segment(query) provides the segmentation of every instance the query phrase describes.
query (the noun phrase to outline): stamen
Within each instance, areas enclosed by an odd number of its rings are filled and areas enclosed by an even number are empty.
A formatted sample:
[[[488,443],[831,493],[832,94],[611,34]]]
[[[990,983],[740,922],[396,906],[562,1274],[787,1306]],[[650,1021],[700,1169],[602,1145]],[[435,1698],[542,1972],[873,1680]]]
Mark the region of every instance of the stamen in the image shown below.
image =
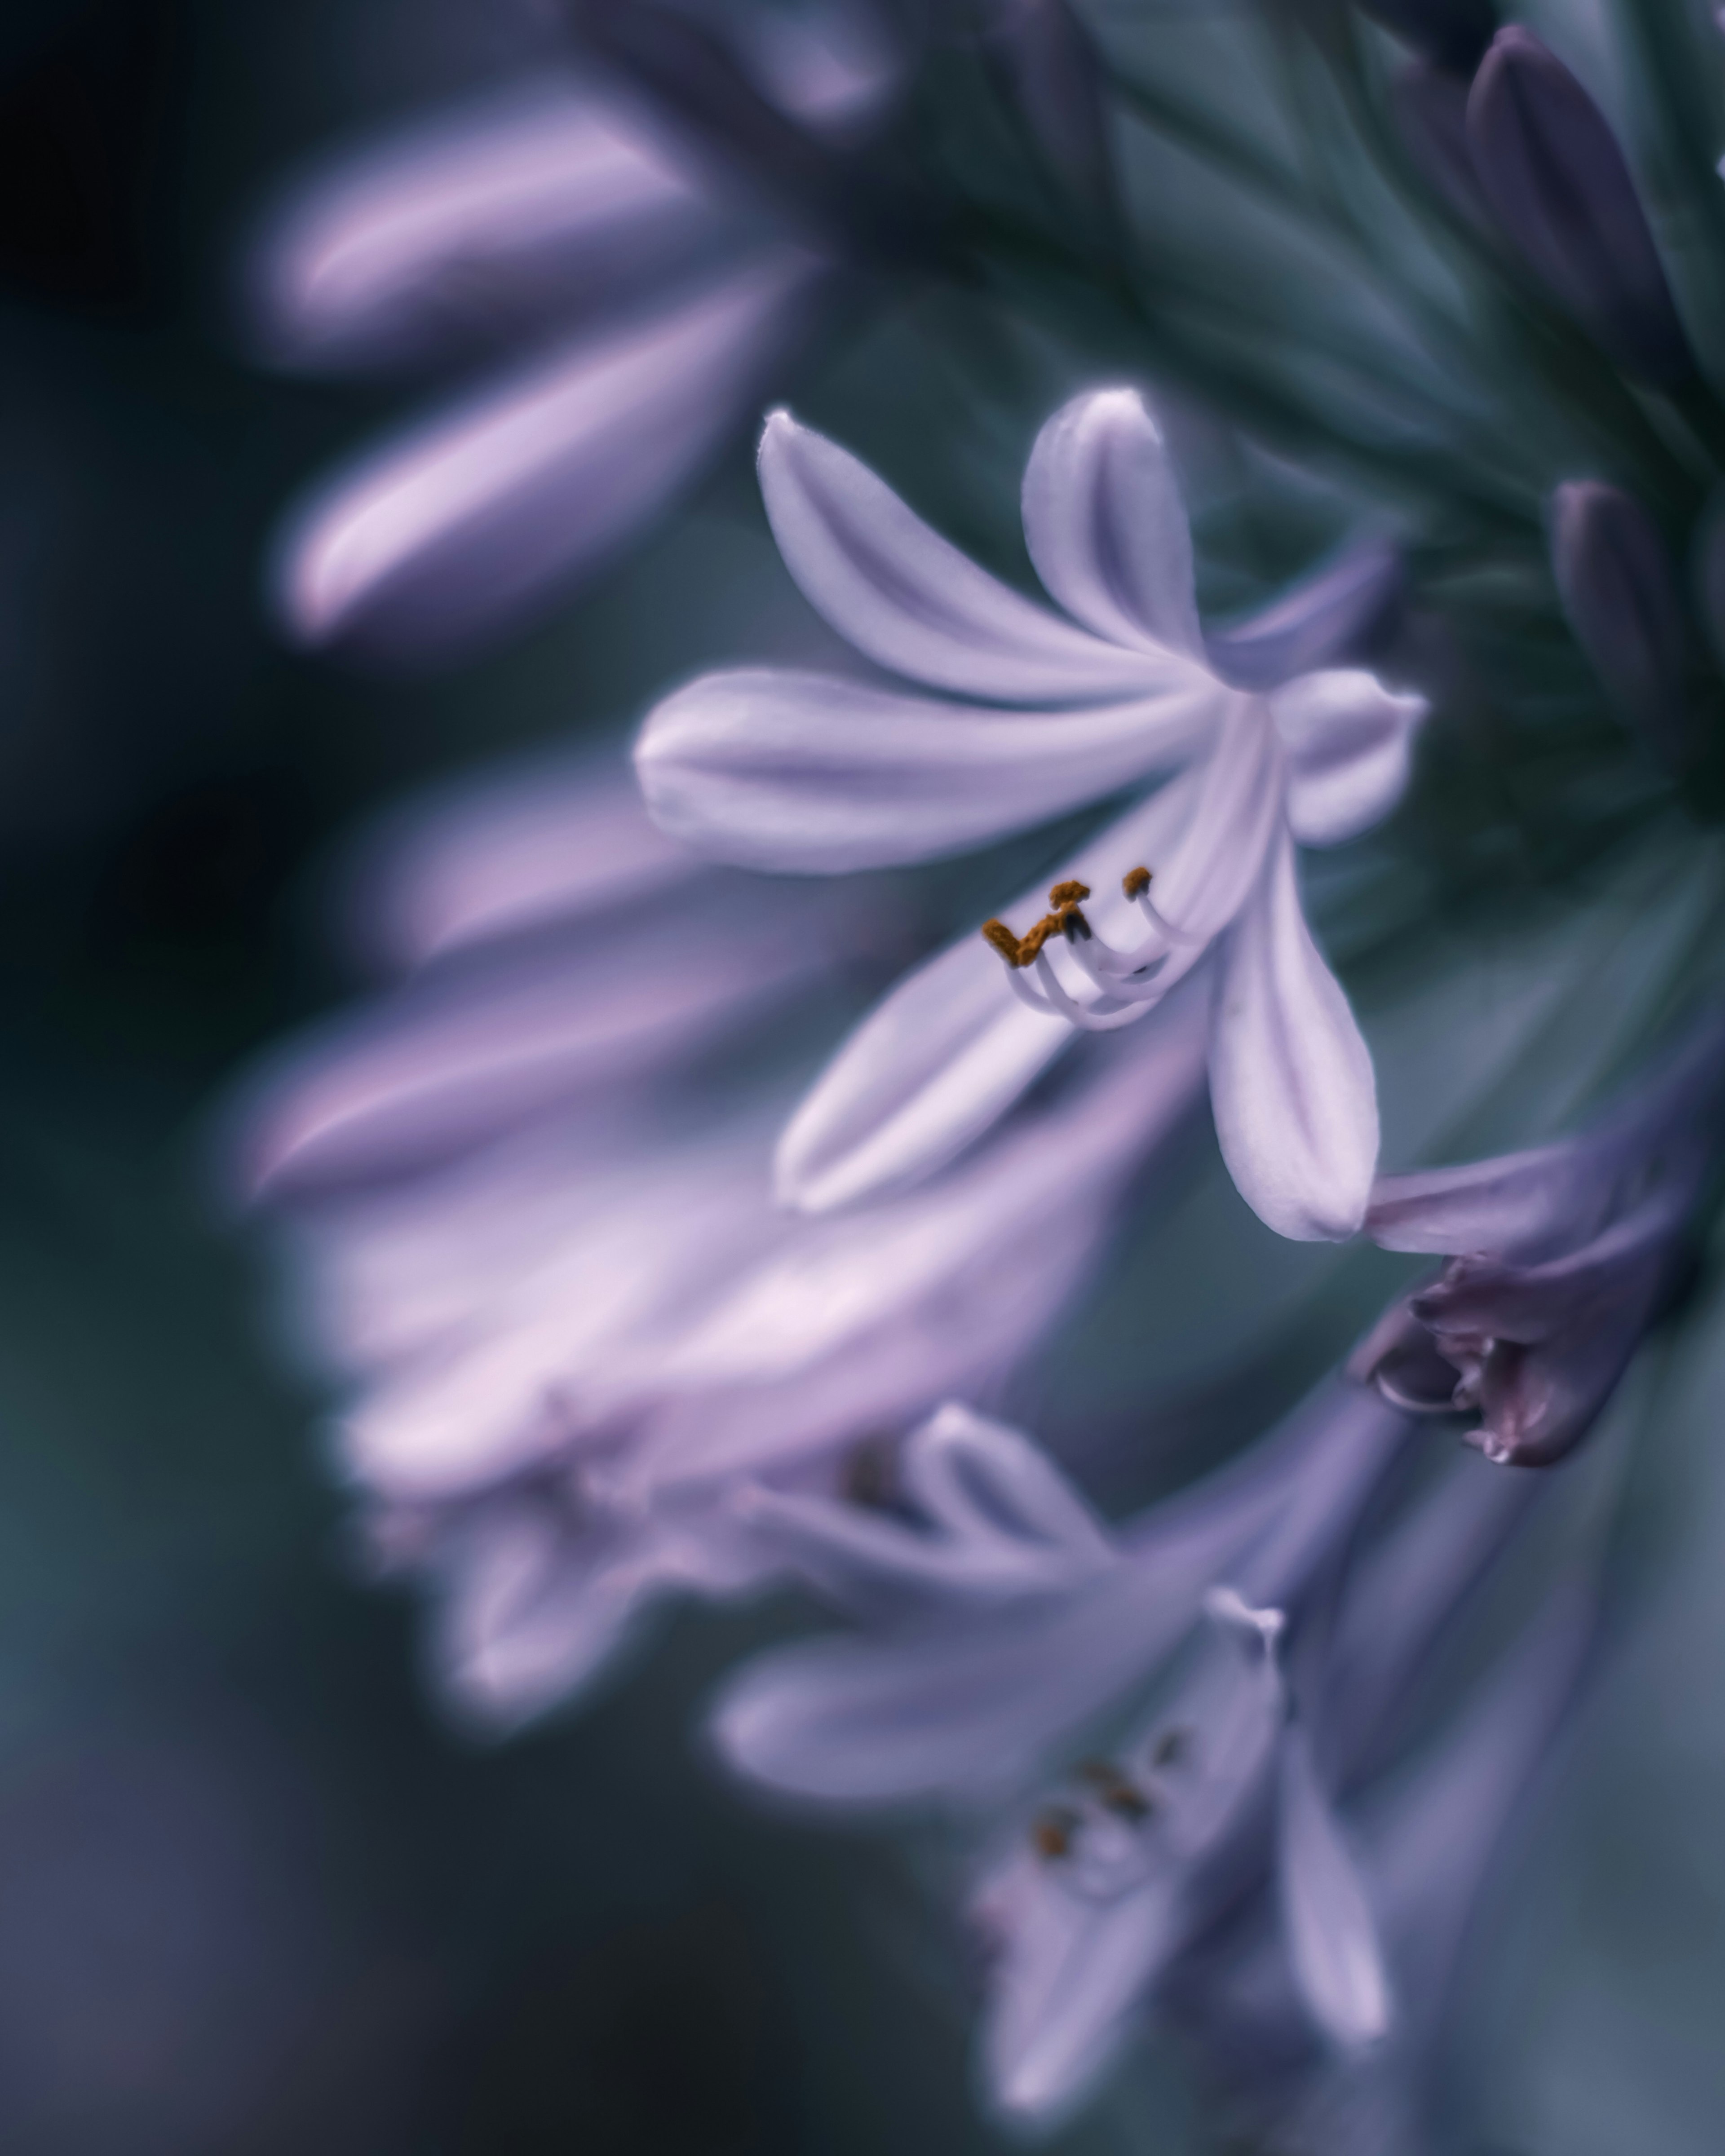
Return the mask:
[[[1030,967],[1050,937],[1057,933],[1088,937],[1092,932],[1079,909],[1082,901],[1091,896],[1089,887],[1076,880],[1066,880],[1055,886],[1049,895],[1053,911],[1038,921],[1021,937],[1000,919],[991,919],[983,924],[980,933],[1010,967],[1022,969]]]
[[[1191,1742],[1191,1732],[1176,1726],[1165,1731],[1158,1740],[1153,1753],[1153,1764],[1158,1768],[1165,1768],[1178,1763],[1187,1755]]]
[[[1048,1862],[1058,1861],[1070,1855],[1081,1820],[1078,1815],[1065,1807],[1050,1807],[1038,1814],[1032,1824],[1030,1839],[1036,1854]]]
[[[1095,1788],[1098,1802],[1104,1809],[1135,1825],[1148,1818],[1154,1809],[1153,1799],[1110,1760],[1093,1759],[1081,1763],[1076,1770],[1078,1776]]]
[[[1127,900],[1135,900],[1148,891],[1153,880],[1152,872],[1147,867],[1140,865],[1129,870],[1122,879],[1122,887],[1123,894]]]

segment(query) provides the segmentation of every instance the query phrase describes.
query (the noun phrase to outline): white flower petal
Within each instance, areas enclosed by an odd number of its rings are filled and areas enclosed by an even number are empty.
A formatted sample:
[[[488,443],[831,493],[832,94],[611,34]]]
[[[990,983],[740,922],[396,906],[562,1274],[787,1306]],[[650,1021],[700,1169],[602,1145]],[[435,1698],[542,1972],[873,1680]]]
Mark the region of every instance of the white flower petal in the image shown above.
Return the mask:
[[[409,432],[337,478],[292,517],[280,552],[275,597],[291,634],[311,645],[349,638],[388,656],[455,649],[507,622],[552,585],[598,568],[709,459],[762,388],[773,361],[797,333],[798,312],[819,265],[789,249],[752,264],[651,323],[598,341],[586,338],[508,382]]]
[[[1281,1746],[1278,1843],[1278,1878],[1286,1938],[1296,1982],[1316,2023],[1332,2041],[1350,2051],[1372,2045],[1386,2035],[1391,2020],[1388,1980],[1370,1903],[1357,1866],[1317,1778],[1304,1729],[1296,1723],[1286,1732]]]
[[[1217,695],[1205,685],[1163,698],[1057,714],[978,712],[815,674],[785,670],[742,670],[706,675],[666,699],[650,714],[635,754],[648,808],[663,830],[706,856],[766,870],[835,874],[952,855],[1050,819],[1178,762],[1209,735]]]
[[[1204,644],[1212,665],[1231,683],[1260,690],[1271,690],[1306,672],[1331,665],[1378,619],[1399,590],[1404,574],[1399,552],[1384,539],[1364,539],[1282,593],[1272,603],[1230,627],[1208,634]]]
[[[614,110],[555,76],[518,84],[396,136],[379,149],[335,159],[294,195],[261,241],[254,277],[260,331],[277,357],[296,365],[372,365],[419,357],[453,341],[485,317],[523,327],[556,311],[585,311],[622,276],[663,269],[702,235],[710,245],[721,213],[694,175],[680,171],[654,140],[624,126]]]
[[[1430,710],[1425,698],[1389,691],[1371,674],[1357,670],[1333,670],[1301,675],[1271,693],[1268,701],[1289,757],[1288,818],[1295,836],[1301,844],[1322,847],[1338,844],[1376,824],[1392,811],[1405,790],[1410,768],[1414,732]]]
[[[1075,617],[1111,643],[1200,658],[1204,649],[1196,609],[1189,525],[1163,439],[1137,391],[1124,388],[1089,393],[1071,401],[1048,421],[1039,434],[1024,476],[1023,507],[1025,536],[1033,562],[1047,590]]]
[[[614,1082],[658,1069],[812,976],[824,963],[819,946],[792,932],[757,934],[744,945],[732,908],[713,908],[680,932],[680,966],[645,963],[644,940],[621,930],[603,944],[497,966],[480,983],[437,981],[413,985],[356,1024],[335,1027],[259,1082],[238,1150],[237,1174],[249,1198],[285,1195],[396,1174],[498,1134],[569,1099],[599,1075]]]
[[[708,874],[700,861],[666,838],[645,814],[633,772],[622,755],[536,757],[483,784],[467,778],[435,798],[417,799],[376,833],[355,877],[350,911],[357,936],[369,957],[393,968],[413,968],[458,950],[631,906]]]
[[[1172,1553],[1166,1566],[1117,1568],[1073,1594],[992,1613],[986,1620],[881,1638],[820,1640],[765,1655],[749,1663],[721,1691],[711,1726],[721,1751],[737,1772],[789,1796],[846,1805],[892,1806],[939,1796],[979,1806],[1035,1773],[1048,1746],[1077,1731],[1170,1650],[1189,1627],[1209,1550]]]
[[[787,567],[811,602],[859,651],[908,678],[977,697],[1017,704],[1186,690],[1207,675],[1200,663],[1146,649],[1123,649],[1064,621],[989,575],[929,527],[875,474],[842,449],[780,411],[769,418],[760,446],[760,478],[768,512]]]
[[[1010,993],[999,957],[974,934],[931,959],[901,982],[841,1047],[785,1130],[775,1163],[780,1199],[806,1211],[824,1212],[916,1183],[950,1161],[1003,1115],[1074,1038],[1065,1022],[1028,1010]],[[1088,911],[1102,932],[1130,939],[1142,932],[1118,887],[1124,871],[1168,846],[1191,811],[1199,782],[1190,774],[1176,780],[1103,832],[1065,872],[1096,886]],[[1154,1100],[1181,1092],[1195,1034],[1171,1010],[1132,1031],[1117,1052],[1140,1057],[1147,1116],[1157,1114]],[[1039,886],[1017,902],[1021,913],[1040,912],[1046,887]]]
[[[1364,1215],[1378,1152],[1378,1123],[1372,1061],[1345,996],[1312,940],[1300,903],[1291,839],[1285,834],[1272,850],[1259,888],[1227,935],[1216,979],[1210,1059],[1211,1103],[1222,1154],[1241,1194],[1268,1225],[1293,1240],[1342,1240],[1358,1229]]]

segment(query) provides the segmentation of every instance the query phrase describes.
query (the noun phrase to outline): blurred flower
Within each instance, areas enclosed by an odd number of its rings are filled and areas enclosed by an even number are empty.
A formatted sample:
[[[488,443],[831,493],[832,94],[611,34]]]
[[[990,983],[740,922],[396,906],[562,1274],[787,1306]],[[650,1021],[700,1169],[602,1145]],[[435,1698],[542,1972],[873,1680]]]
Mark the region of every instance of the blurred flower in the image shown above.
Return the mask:
[[[1551,563],[1567,621],[1605,688],[1664,763],[1675,769],[1686,761],[1686,688],[1687,639],[1675,566],[1657,527],[1642,505],[1623,490],[1597,481],[1574,481],[1557,489],[1551,505]]]
[[[983,46],[1050,172],[1075,203],[1094,217],[1113,222],[1119,208],[1102,68],[1087,30],[1065,0],[993,0],[983,11]]]
[[[367,893],[381,946],[418,968],[406,988],[260,1080],[239,1150],[251,1190],[292,1214],[302,1330],[351,1392],[335,1437],[341,1470],[364,1493],[379,1561],[426,1578],[439,1600],[438,1674],[463,1707],[490,1720],[517,1720],[576,1688],[602,1667],[648,1604],[670,1591],[738,1592],[773,1569],[726,1501],[740,1475],[842,1479],[849,1448],[914,1419],[952,1390],[988,1391],[1025,1356],[1083,1282],[1137,1163],[1194,1108],[1202,1084],[1203,1011],[1191,1001],[1127,1063],[1100,1059],[1050,1105],[1020,1116],[960,1169],[922,1192],[832,1221],[809,1222],[773,1207],[766,1169],[775,1097],[745,1083],[722,1091],[710,1060],[831,964],[844,908],[762,914],[754,890],[678,855],[644,819],[624,769],[578,769],[445,810],[396,839],[393,867]]]
[[[1695,364],[1633,179],[1609,123],[1574,74],[1530,31],[1517,24],[1498,33],[1476,77],[1468,105],[1467,129],[1480,182],[1504,231],[1555,296],[1620,365],[1660,387],[1676,387],[1692,377]]]
[[[1296,886],[1293,844],[1336,844],[1388,814],[1407,783],[1411,734],[1427,707],[1358,670],[1303,671],[1265,690],[1266,653],[1246,637],[1248,689],[1230,680],[1226,644],[1207,646],[1197,619],[1187,521],[1161,436],[1134,392],[1081,396],[1043,427],[1024,475],[1024,533],[1042,581],[1075,619],[1057,617],[996,581],[931,531],[865,466],[781,413],[769,421],[760,450],[762,491],[785,561],[812,602],[869,658],[932,687],[1042,711],[979,710],[810,674],[759,670],[708,675],[665,701],[649,718],[636,756],[649,808],[664,827],[704,853],[758,868],[828,874],[956,853],[1168,773],[1180,774],[1093,840],[1052,894],[1055,911],[1022,938],[997,921],[984,931],[1024,1012],[1007,1008],[993,961],[972,942],[943,953],[905,982],[844,1050],[787,1131],[777,1159],[779,1188],[795,1204],[822,1210],[924,1176],[974,1139],[1080,1030],[1110,1030],[1147,1014],[1214,950],[1209,1089],[1221,1149],[1242,1194],[1278,1232],[1303,1239],[1344,1237],[1359,1224],[1376,1158],[1377,1112],[1370,1061],[1345,998],[1308,933]],[[1316,585],[1279,628],[1297,665],[1356,626],[1373,579],[1348,576]],[[1125,950],[1104,939],[1137,921],[1149,932]],[[1091,882],[1118,887],[1084,913]]]
[[[319,486],[286,521],[275,567],[277,605],[291,634],[311,644],[342,641],[394,660],[437,658],[476,642],[608,560],[706,465],[806,341],[837,254],[808,191],[767,192],[742,140],[716,157],[712,127],[693,131],[615,87],[557,78],[530,80],[328,169],[301,187],[260,244],[255,276],[259,334],[266,348],[290,366],[363,369],[498,355],[499,377],[434,412]],[[742,11],[730,26],[737,76],[752,85],[729,116],[738,128],[774,129],[815,160],[847,141],[891,89],[892,64],[880,31],[852,9],[794,35]],[[614,18],[657,14],[631,0]]]
[[[1442,2041],[1462,1949],[1504,1843],[1574,1694],[1595,1628],[1594,1599],[1581,1582],[1564,1577],[1535,1621],[1452,1721],[1424,1747],[1415,1763],[1358,1808],[1360,1872],[1379,1928],[1398,2011],[1386,2041],[1363,2056],[1317,2041],[1276,1927],[1265,1913],[1182,1969],[1168,2007],[1200,2050],[1224,2116],[1245,2140],[1293,2156],[1376,2156],[1425,2147],[1443,2065]]]
[[[1477,1414],[1468,1440],[1497,1463],[1543,1466],[1561,1459],[1588,1433],[1651,1326],[1661,1316],[1689,1271],[1688,1224],[1717,1148],[1716,1125],[1725,1077],[1725,1038],[1709,1023],[1666,1067],[1590,1131],[1543,1148],[1462,1167],[1382,1179],[1374,1188],[1366,1231],[1386,1249],[1450,1253],[1441,1272],[1394,1309],[1356,1352],[1351,1373],[1409,1411]]]
[[[1024,1439],[952,1408],[907,1444],[897,1495],[917,1518],[855,1520],[834,1504],[767,1502],[761,1518],[815,1583],[874,1612],[869,1635],[782,1650],[745,1669],[721,1697],[712,1728],[735,1769],[781,1792],[853,1809],[938,1796],[1005,1820],[971,1906],[992,1953],[983,2053],[990,2093],[1005,2111],[1035,2119],[1061,2114],[1087,2092],[1122,2041],[1136,2006],[1235,1886],[1268,1804],[1278,1820],[1275,1859],[1296,1975],[1318,2025],[1344,2045],[1375,2041],[1389,2015],[1372,1916],[1282,1671],[1284,1638],[1297,1648],[1308,1602],[1403,1449],[1409,1424],[1330,1387],[1281,1435],[1220,1475],[1106,1535]],[[1044,1778],[1051,1751],[1070,1756],[1125,1712],[1127,1733],[1051,1791]],[[1134,1702],[1183,1645],[1172,1691],[1147,1718]],[[910,1593],[882,1595],[895,1573]]]

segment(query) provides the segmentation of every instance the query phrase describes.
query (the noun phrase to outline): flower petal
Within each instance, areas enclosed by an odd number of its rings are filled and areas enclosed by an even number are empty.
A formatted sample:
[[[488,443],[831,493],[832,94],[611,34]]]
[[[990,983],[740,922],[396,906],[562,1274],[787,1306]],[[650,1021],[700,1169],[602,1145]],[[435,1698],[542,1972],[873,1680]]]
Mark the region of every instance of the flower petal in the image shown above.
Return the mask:
[[[1015,704],[1183,690],[1209,677],[1199,662],[1143,648],[1123,649],[1061,619],[1000,583],[932,531],[875,474],[847,452],[781,411],[769,418],[760,445],[760,479],[768,513],[787,567],[810,601],[858,650],[906,677],[978,697]]]
[[[650,715],[635,752],[649,812],[665,831],[706,856],[767,870],[834,874],[953,855],[1062,814],[1177,762],[1205,738],[1213,723],[1217,695],[1205,685],[1165,697],[1055,715],[979,712],[868,687],[841,679],[789,670],[742,670],[706,675],[666,699]]]
[[[1404,572],[1399,552],[1385,540],[1368,538],[1349,547],[1333,561],[1289,588],[1271,605],[1226,629],[1208,634],[1204,644],[1210,662],[1224,679],[1243,687],[1267,691],[1315,669],[1330,667],[1346,657],[1382,616],[1402,588]]]
[[[807,255],[786,250],[753,262],[652,323],[597,341],[586,337],[507,382],[412,431],[340,476],[293,516],[281,545],[275,581],[276,602],[291,634],[310,645],[349,639],[388,658],[434,656],[473,643],[519,614],[551,586],[600,567],[704,465],[762,388],[773,361],[798,334],[798,316],[820,267]]]
[[[554,316],[579,313],[687,257],[697,236],[711,247],[722,213],[694,175],[680,171],[657,142],[558,76],[516,85],[398,136],[378,151],[335,159],[293,196],[261,241],[254,280],[261,331],[277,357],[295,365],[372,366],[419,358],[463,341],[525,331]]]
[[[1268,701],[1289,757],[1288,819],[1298,842],[1322,847],[1340,843],[1379,823],[1393,809],[1407,788],[1414,732],[1430,709],[1424,697],[1388,691],[1371,674],[1355,670],[1335,670],[1300,676],[1272,693]]]
[[[1074,1039],[1069,1025],[1026,1009],[1009,991],[999,957],[973,934],[930,960],[901,983],[843,1045],[783,1132],[774,1167],[779,1199],[805,1211],[824,1212],[916,1183],[947,1163],[998,1120]],[[1170,843],[1190,811],[1198,782],[1192,775],[1176,780],[1102,833],[1068,870],[1103,893],[1089,910],[1102,929],[1130,916],[1117,882],[1124,870]],[[1178,1019],[1172,1008],[1120,1044],[1117,1052],[1140,1057],[1147,1117],[1177,1112],[1200,1040],[1191,1019]],[[1025,910],[1041,911],[1040,885],[1019,901]]]
[[[1378,1123],[1372,1061],[1345,996],[1311,938],[1300,903],[1291,839],[1285,833],[1272,850],[1258,891],[1228,933],[1216,980],[1210,1060],[1212,1106],[1222,1154],[1242,1195],[1269,1226],[1294,1240],[1341,1240],[1354,1233],[1364,1218],[1378,1151]]]
[[[757,1485],[740,1493],[737,1509],[753,1535],[785,1556],[822,1591],[864,1614],[877,1609],[891,1619],[901,1618],[910,1604],[924,1600],[990,1603],[1065,1590],[1118,1561],[1112,1544],[1096,1516],[1045,1455],[1019,1433],[950,1402],[906,1440],[898,1466],[898,1485],[925,1516],[919,1523],[842,1500],[772,1491]]]
[[[1317,1779],[1304,1730],[1296,1723],[1283,1734],[1280,1774],[1278,1876],[1285,1934],[1296,1981],[1313,2019],[1331,2041],[1348,2050],[1359,2050],[1382,2039],[1391,2022],[1389,1986],[1373,1912],[1360,1873]]]
[[[1022,492],[1024,531],[1031,558],[1045,588],[1070,613],[1110,643],[1196,658],[1204,652],[1196,608],[1189,524],[1163,436],[1137,391],[1120,388],[1088,393],[1072,400],[1044,424],[1027,465]]]
[[[585,754],[535,758],[484,784],[465,779],[446,793],[414,802],[373,834],[353,879],[349,912],[368,957],[392,968],[413,969],[455,952],[568,921],[591,919],[710,875],[700,860],[668,839],[647,815],[626,757]]]
[[[334,1027],[260,1081],[243,1122],[236,1170],[247,1197],[280,1197],[396,1174],[502,1132],[566,1101],[599,1074],[614,1081],[654,1070],[809,979],[824,963],[819,945],[792,933],[756,934],[742,942],[736,911],[723,907],[689,923],[680,940],[680,967],[667,966],[661,942],[619,932],[605,942],[496,967],[480,983],[431,981],[408,988],[354,1024]]]

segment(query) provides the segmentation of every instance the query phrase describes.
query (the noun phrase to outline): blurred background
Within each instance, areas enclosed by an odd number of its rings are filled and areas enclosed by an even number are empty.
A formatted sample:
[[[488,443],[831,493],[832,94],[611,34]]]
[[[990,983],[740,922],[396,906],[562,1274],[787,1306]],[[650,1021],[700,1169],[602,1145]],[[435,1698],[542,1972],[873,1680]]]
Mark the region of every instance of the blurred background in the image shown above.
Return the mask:
[[[980,2150],[996,2144],[971,2101],[962,1965],[886,1840],[820,1832],[755,1814],[706,1768],[689,1733],[703,1691],[746,1641],[798,1622],[793,1609],[677,1620],[633,1681],[580,1715],[491,1749],[448,1732],[424,1699],[411,1608],[352,1578],[306,1394],[270,1338],[259,1272],[214,1194],[211,1110],[249,1054],[352,986],[331,955],[320,880],[342,834],[407,788],[509,749],[631,719],[668,679],[748,648],[786,591],[757,511],[746,444],[658,536],[539,628],[435,680],[388,680],[285,652],[264,617],[259,566],[282,500],[395,403],[391,391],[275,377],[247,358],[235,278],[242,239],[285,174],[321,145],[516,68],[544,33],[534,9],[436,0],[16,0],[0,23],[0,2148],[27,2156],[260,2156],[314,2145],[331,2156]],[[1725,2101],[1715,2035],[1725,1972],[1725,1599],[1717,1383],[1702,1342],[1661,1376],[1661,1414],[1632,1510],[1622,1643],[1556,1773],[1479,1959],[1474,2061],[1506,2155],[1714,2150]],[[1183,2149],[1194,2131],[1175,2082],[1148,2061],[1058,2144],[1073,2149]]]

